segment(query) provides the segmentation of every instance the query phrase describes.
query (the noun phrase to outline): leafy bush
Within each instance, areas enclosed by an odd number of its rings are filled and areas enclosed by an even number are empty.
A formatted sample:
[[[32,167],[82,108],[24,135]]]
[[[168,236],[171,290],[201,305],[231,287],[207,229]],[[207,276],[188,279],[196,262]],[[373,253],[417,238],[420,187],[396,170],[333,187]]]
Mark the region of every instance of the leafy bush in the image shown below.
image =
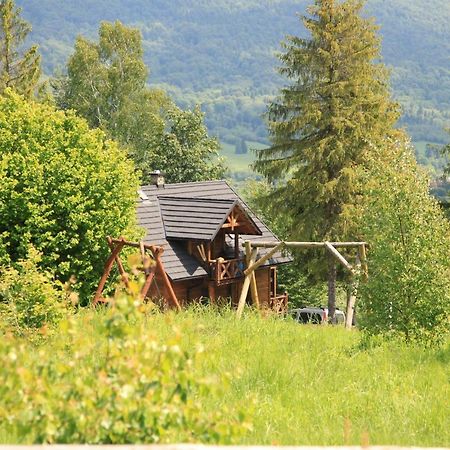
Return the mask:
[[[27,259],[21,261],[17,264],[17,268],[13,267],[0,269],[0,316],[7,326],[11,327],[16,333],[25,334],[30,330],[39,329],[47,325],[56,325],[65,314],[66,295],[60,282],[56,282],[50,272],[39,270],[37,266],[40,261],[40,256],[36,250],[31,248]]]
[[[43,254],[40,266],[55,273],[60,281],[67,282],[74,274],[78,280],[76,287],[85,295],[92,291],[99,277],[109,250],[104,240],[107,235],[117,236],[123,233],[133,234],[133,226],[135,219],[135,200],[138,183],[132,164],[114,143],[105,139],[105,135],[99,130],[91,131],[85,120],[77,118],[73,112],[60,112],[49,106],[26,101],[21,97],[9,91],[0,100],[0,256],[4,261],[6,254],[12,263],[25,258],[30,244]]]
[[[366,180],[366,201],[362,218],[363,234],[370,243],[369,264],[369,281],[361,287],[362,306],[360,310],[362,318],[361,325],[371,334],[384,334],[400,336],[407,340],[427,345],[442,342],[449,329],[450,289],[450,226],[436,202],[428,193],[428,179],[417,166],[411,150],[405,142],[395,142],[386,149],[389,154],[372,163],[370,174]],[[390,161],[380,165],[379,161]]]
[[[62,342],[58,340],[51,344],[52,352],[45,351],[31,352],[28,344],[15,341],[7,337],[0,341],[0,363],[3,368],[0,374],[0,423],[6,424],[12,434],[21,436],[35,443],[89,443],[94,444],[194,442],[215,443],[229,443],[244,430],[243,417],[224,408],[213,413],[205,413],[199,399],[210,396],[214,380],[198,379],[195,374],[196,360],[202,349],[194,346],[188,351],[181,349],[182,337],[176,329],[168,339],[161,341],[149,334],[148,325],[139,311],[141,303],[133,301],[134,296],[118,294],[111,308],[102,313],[87,312],[84,318],[74,318],[64,323],[61,329]],[[97,320],[95,340],[86,332]]]

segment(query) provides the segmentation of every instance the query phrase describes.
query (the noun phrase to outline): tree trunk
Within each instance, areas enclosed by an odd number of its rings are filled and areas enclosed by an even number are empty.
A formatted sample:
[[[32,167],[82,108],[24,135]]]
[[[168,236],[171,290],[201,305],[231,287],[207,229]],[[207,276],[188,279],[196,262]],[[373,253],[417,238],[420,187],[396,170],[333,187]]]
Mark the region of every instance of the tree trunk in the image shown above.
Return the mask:
[[[336,304],[336,265],[333,257],[329,254],[328,261],[328,315],[329,321],[333,323],[335,318]]]

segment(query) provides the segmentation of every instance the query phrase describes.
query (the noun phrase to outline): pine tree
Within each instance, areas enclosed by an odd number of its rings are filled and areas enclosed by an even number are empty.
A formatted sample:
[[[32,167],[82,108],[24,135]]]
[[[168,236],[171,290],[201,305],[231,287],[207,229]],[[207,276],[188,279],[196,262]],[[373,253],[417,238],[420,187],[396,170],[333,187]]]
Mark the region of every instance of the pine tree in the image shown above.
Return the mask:
[[[377,36],[377,27],[372,19],[362,18],[361,13],[364,4],[363,0],[316,0],[302,20],[310,35],[308,39],[290,36],[282,44],[284,51],[280,56],[282,67],[278,70],[292,82],[280,92],[280,96],[268,107],[269,130],[272,144],[270,148],[260,151],[254,167],[276,185],[272,199],[275,207],[293,217],[292,238],[316,241],[354,239],[358,235],[351,212],[358,197],[355,169],[364,164],[366,155],[390,134],[398,117],[398,108],[390,99],[387,70],[380,62],[380,40]],[[329,260],[328,269],[329,302],[330,317],[334,315],[336,268],[335,263]]]
[[[41,75],[40,58],[37,46],[33,46],[22,53],[18,50],[22,47],[24,41],[31,29],[30,25],[20,17],[21,12],[21,8],[16,8],[15,4],[13,0],[0,0],[0,94],[2,94],[6,88],[11,88],[27,97],[31,97],[35,91]]]

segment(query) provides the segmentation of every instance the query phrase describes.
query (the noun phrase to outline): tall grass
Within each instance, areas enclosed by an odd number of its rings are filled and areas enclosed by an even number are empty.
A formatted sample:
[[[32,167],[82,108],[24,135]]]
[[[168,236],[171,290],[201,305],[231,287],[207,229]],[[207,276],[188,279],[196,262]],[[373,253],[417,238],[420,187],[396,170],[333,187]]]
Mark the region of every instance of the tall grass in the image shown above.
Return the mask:
[[[232,312],[196,309],[177,314],[148,316],[144,319],[148,333],[142,339],[155,336],[165,339],[174,334],[174,327],[181,331],[181,345],[186,348],[201,345],[205,348],[197,369],[199,377],[228,373],[230,382],[223,395],[209,396],[201,399],[205,412],[226,408],[232,411],[245,404],[254,427],[235,444],[334,445],[361,445],[448,446],[450,442],[449,423],[449,374],[450,347],[435,350],[407,347],[399,343],[380,342],[375,345],[362,345],[359,331],[349,332],[340,327],[299,325],[292,321],[260,317],[251,313],[238,322]],[[96,321],[91,319],[89,314],[81,313],[77,320],[86,322],[84,328],[89,339],[102,340]],[[52,340],[57,339],[59,345],[64,345],[64,335],[58,335],[41,345],[47,351],[52,352]],[[7,437],[0,432],[0,441],[21,442],[20,436]]]
[[[397,343],[381,343],[371,348],[361,347],[361,334],[338,327],[300,325],[290,320],[264,319],[251,315],[239,322],[230,314],[222,316],[208,312],[203,313],[192,311],[171,318],[184,332],[187,346],[199,341],[205,346],[205,355],[202,367],[202,375],[214,372],[230,372],[233,378],[228,395],[222,398],[205,399],[205,408],[214,409],[223,406],[230,407],[245,400],[252,405],[254,428],[240,444],[327,445],[392,444],[426,446],[449,445],[449,367],[450,349],[430,350],[407,347]],[[167,322],[157,318],[149,320],[149,327],[163,335],[167,329]]]

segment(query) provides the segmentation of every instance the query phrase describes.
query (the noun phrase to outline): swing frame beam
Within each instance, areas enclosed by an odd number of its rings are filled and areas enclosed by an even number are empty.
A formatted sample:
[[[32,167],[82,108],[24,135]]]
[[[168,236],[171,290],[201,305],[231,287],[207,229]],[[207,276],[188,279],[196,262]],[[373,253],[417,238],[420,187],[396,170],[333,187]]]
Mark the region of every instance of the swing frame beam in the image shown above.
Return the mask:
[[[364,279],[368,279],[368,267],[366,255],[366,248],[368,244],[365,242],[309,242],[265,241],[253,242],[246,240],[243,245],[245,249],[247,267],[244,271],[245,278],[244,280],[236,314],[239,319],[241,317],[245,306],[249,289],[251,289],[252,302],[259,308],[259,302],[255,274],[255,270],[266,262],[276,253],[286,248],[308,249],[323,248],[328,252],[350,273],[352,286],[354,291],[361,273]],[[351,265],[339,251],[340,248],[358,248],[355,266]],[[347,306],[347,312],[346,327],[351,326],[356,299],[356,295],[352,295]],[[258,259],[257,254],[259,248],[272,249],[266,254]]]
[[[138,242],[127,241],[124,237],[117,238],[112,238],[108,235],[107,242],[111,252],[105,264],[103,273],[101,278],[92,303],[95,306],[100,303],[105,303],[106,301],[102,296],[103,290],[113,267],[115,262],[118,268],[122,281],[127,288],[129,287],[129,279],[122,262],[120,258],[120,254],[124,247],[132,247],[140,250],[142,261],[143,270],[145,275],[145,280],[140,292],[140,297],[143,302],[146,298],[153,282],[156,282],[156,275],[160,276],[167,291],[167,297],[170,307],[180,310],[181,307],[169,278],[165,270],[161,257],[164,251],[162,246],[147,244],[142,241]]]

